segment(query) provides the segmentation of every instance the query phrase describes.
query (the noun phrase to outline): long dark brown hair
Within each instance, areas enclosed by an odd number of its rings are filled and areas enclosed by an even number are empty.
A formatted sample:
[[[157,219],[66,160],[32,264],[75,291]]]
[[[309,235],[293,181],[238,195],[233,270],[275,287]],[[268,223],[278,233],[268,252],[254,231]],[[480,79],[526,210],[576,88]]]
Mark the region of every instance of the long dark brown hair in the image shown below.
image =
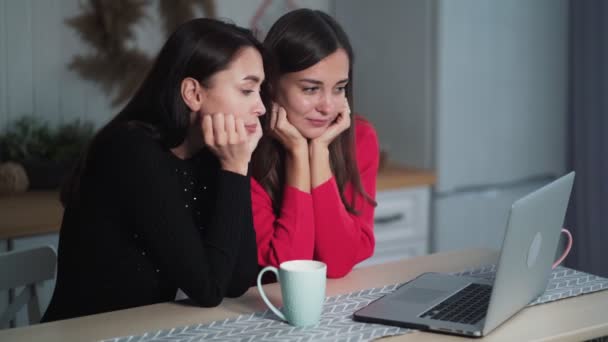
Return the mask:
[[[118,125],[125,124],[145,128],[148,133],[168,148],[179,146],[185,139],[190,123],[190,110],[181,97],[181,81],[188,77],[194,78],[204,86],[208,86],[208,81],[214,74],[227,68],[235,55],[241,48],[252,47],[257,49],[265,61],[269,60],[262,45],[249,30],[237,26],[233,24],[206,18],[201,18],[188,21],[180,26],[168,39],[159,53],[154,64],[140,87],[132,98],[120,112],[98,132],[71,174],[63,185],[61,193],[61,200],[65,207],[70,203],[77,203],[79,199],[80,180],[85,171],[89,152],[94,148],[104,133]],[[268,107],[268,98],[263,95],[263,100]]]
[[[276,98],[276,88],[279,78],[284,74],[304,70],[316,64],[339,49],[343,49],[348,54],[349,64],[349,81],[346,87],[346,96],[351,109],[353,106],[353,88],[352,75],[354,54],[346,33],[332,17],[321,11],[308,9],[300,9],[285,14],[271,27],[264,41],[264,45],[276,65],[272,73],[268,73],[270,97]],[[365,191],[362,185],[355,157],[355,132],[353,119],[350,127],[336,138],[329,146],[331,170],[336,180],[342,202],[350,213],[358,214],[354,203],[356,194],[361,194],[366,200],[376,206],[376,202]],[[285,183],[285,148],[276,140],[265,133],[252,157],[252,175],[262,186],[271,198],[274,212],[278,215],[281,207],[283,190]],[[347,200],[344,194],[345,187],[349,182],[353,188],[353,197]],[[269,131],[269,114],[261,118],[264,131]]]

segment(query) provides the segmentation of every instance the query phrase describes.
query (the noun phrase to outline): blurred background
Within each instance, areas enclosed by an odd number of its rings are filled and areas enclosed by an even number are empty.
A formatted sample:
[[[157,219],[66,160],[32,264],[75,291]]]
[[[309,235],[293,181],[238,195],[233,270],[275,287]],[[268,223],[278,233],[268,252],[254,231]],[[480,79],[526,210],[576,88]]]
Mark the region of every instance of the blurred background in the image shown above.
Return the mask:
[[[608,277],[608,259],[601,249],[608,244],[607,216],[603,207],[608,201],[608,121],[606,117],[608,36],[608,2],[597,0],[457,0],[251,0],[176,0],[0,0],[0,227],[0,252],[47,244],[57,247],[59,216],[36,233],[19,233],[20,222],[42,213],[60,211],[55,192],[68,169],[95,130],[115,115],[135,88],[166,38],[179,23],[196,16],[225,18],[256,31],[261,39],[277,17],[293,9],[303,7],[320,9],[336,17],[348,34],[355,51],[355,110],[376,126],[382,151],[392,163],[432,173],[435,180],[427,185],[428,199],[417,209],[425,228],[415,242],[423,246],[416,254],[477,247],[500,248],[511,202],[572,169],[578,172],[565,224],[574,235],[574,245],[565,265]],[[43,311],[54,285],[52,281],[41,285]],[[379,196],[379,212],[383,211],[393,193]],[[9,293],[0,295],[0,310],[7,302]]]

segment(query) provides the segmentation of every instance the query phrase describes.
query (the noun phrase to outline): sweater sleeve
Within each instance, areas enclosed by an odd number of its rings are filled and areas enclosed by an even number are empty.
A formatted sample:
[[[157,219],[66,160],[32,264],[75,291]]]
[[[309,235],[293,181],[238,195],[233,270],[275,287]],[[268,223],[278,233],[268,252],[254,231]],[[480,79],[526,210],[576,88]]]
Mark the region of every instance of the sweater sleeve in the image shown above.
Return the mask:
[[[312,190],[312,194],[315,223],[315,259],[325,262],[328,266],[327,275],[333,278],[342,277],[349,273],[356,264],[370,257],[373,253],[375,244],[373,228],[374,205],[358,193],[354,196],[354,204],[358,214],[349,213],[341,200],[338,187],[334,177]],[[372,125],[361,119],[356,119],[356,153],[357,165],[364,190],[374,200],[376,195],[376,180],[379,162],[379,149],[377,137]],[[348,183],[345,190],[345,197],[347,201],[351,201],[353,197],[353,187]]]
[[[251,247],[255,242],[251,223],[250,183],[248,177],[217,169],[217,191],[214,215],[202,239],[181,195],[182,188],[169,161],[169,153],[141,129],[131,128],[119,128],[117,132],[100,144],[98,166],[104,165],[105,179],[117,189],[117,201],[121,202],[125,217],[130,218],[132,232],[141,236],[147,251],[168,277],[192,299],[201,306],[216,306],[221,302],[230,286],[240,249],[244,246]],[[257,270],[257,265],[254,260],[248,263],[239,263],[240,272],[254,278]],[[251,284],[254,279],[249,279],[246,283]]]
[[[271,198],[258,182],[252,179],[251,183],[252,209],[258,249],[258,262],[260,266],[277,266],[284,261],[300,259],[312,259],[314,244],[314,225],[311,195],[289,186],[285,187],[280,213],[278,217],[274,214]]]
[[[244,294],[250,287],[255,285],[255,281],[257,277],[258,267],[256,260],[257,253],[256,234],[253,228],[253,220],[251,211],[250,209],[248,215],[246,216],[248,229],[244,229],[241,244],[233,274],[227,290],[226,296],[231,298],[238,297]],[[251,206],[251,199],[248,195],[249,206]]]

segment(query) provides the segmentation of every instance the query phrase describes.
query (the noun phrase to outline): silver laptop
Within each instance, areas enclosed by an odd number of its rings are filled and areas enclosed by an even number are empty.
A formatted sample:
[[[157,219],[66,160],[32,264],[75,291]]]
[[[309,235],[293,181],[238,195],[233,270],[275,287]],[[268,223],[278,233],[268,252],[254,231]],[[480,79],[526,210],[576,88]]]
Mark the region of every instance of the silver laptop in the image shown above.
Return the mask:
[[[511,208],[494,281],[462,276],[434,273],[426,273],[403,285],[394,292],[371,303],[354,314],[354,320],[359,321],[384,324],[468,336],[485,336],[544,292],[556,253],[561,230],[574,179],[574,171],[516,201]]]

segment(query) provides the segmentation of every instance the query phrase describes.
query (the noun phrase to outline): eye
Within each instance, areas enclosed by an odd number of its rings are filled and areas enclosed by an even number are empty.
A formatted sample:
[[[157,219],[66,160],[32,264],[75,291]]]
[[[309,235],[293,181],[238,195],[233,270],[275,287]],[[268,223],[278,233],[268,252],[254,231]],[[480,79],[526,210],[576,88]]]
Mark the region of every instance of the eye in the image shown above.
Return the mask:
[[[302,88],[302,91],[307,94],[312,94],[316,93],[319,89],[319,87],[304,87],[306,88]]]
[[[241,90],[242,94],[245,94],[243,95],[248,96],[255,92],[255,90],[246,89],[243,89]]]
[[[344,93],[346,90],[346,86],[340,86],[342,87],[337,87],[335,90],[336,93]]]

